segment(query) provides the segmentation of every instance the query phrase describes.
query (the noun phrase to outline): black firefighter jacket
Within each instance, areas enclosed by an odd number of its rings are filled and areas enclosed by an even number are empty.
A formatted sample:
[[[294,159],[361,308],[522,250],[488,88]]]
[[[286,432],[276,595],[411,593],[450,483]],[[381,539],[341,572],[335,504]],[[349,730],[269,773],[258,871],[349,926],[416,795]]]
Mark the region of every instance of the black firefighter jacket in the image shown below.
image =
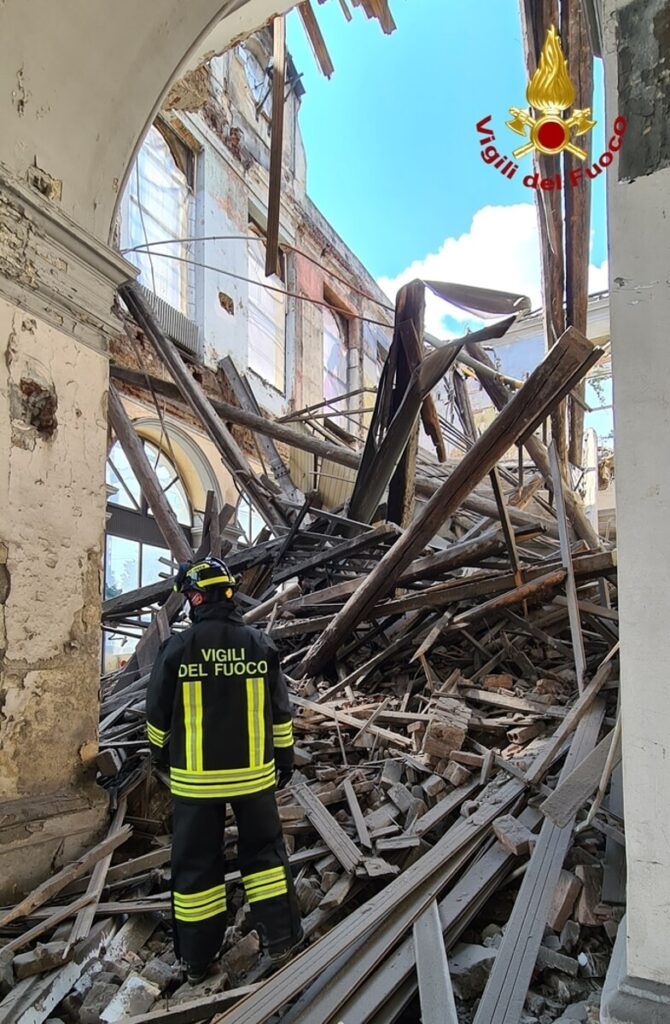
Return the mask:
[[[274,785],[276,767],[291,767],[293,763],[292,719],[286,682],[281,671],[277,650],[266,635],[245,624],[233,604],[220,603],[198,607],[193,626],[171,637],[160,649],[150,677],[147,698],[147,730],[153,756],[160,761],[168,747],[172,795],[183,800],[223,801],[265,791]]]

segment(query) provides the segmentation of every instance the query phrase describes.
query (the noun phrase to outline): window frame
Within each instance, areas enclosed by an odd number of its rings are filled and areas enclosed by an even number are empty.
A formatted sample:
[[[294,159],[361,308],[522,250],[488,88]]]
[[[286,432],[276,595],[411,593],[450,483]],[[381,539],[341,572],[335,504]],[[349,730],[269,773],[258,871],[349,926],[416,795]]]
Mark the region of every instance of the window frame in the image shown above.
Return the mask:
[[[249,238],[247,242],[247,266],[249,281],[247,301],[248,305],[247,330],[247,368],[256,377],[283,397],[287,394],[287,319],[289,311],[286,293],[286,255],[279,246],[279,264],[280,274],[265,276],[266,231],[256,219],[249,215],[248,226]],[[281,307],[281,338],[274,348],[281,352],[281,365],[275,368],[274,379],[269,379],[261,367],[262,361],[254,363],[252,356],[253,351],[258,351],[258,347],[252,344],[252,331],[264,331],[260,323],[264,320],[274,322],[254,298],[252,289],[256,287],[263,289],[263,282],[282,289],[284,293],[279,298],[279,293],[265,289],[265,293],[272,297],[272,301]],[[258,252],[262,253],[262,258],[258,258]],[[256,280],[254,274],[263,280]]]

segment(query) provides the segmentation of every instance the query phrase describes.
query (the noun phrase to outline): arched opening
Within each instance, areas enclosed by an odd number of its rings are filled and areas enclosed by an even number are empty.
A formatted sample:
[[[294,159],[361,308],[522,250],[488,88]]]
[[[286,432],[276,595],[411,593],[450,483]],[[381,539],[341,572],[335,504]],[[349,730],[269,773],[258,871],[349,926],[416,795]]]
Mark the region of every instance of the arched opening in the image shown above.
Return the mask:
[[[106,470],[107,500],[107,522],[105,540],[104,579],[103,596],[108,600],[174,575],[175,564],[133,472],[120,445],[117,441],[108,455]],[[178,470],[168,454],[151,441],[144,440],[144,449],[170,506],[183,530],[188,543],[192,543],[193,513],[190,498]],[[103,637],[102,664],[105,673],[124,665],[132,653],[150,616],[130,616],[114,627],[105,627]]]

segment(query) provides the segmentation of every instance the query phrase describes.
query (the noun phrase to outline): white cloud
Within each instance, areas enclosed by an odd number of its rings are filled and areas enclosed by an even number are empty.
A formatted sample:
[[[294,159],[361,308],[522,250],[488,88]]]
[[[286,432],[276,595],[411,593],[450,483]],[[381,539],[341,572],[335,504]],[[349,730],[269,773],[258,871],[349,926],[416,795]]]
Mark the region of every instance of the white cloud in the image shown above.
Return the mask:
[[[438,251],[415,261],[393,279],[379,278],[379,286],[394,300],[398,287],[416,278],[451,282],[520,293],[530,297],[533,309],[541,306],[541,276],[536,212],[533,203],[523,203],[507,206],[485,206],[474,213],[469,230],[460,236],[446,238]],[[473,320],[470,315],[428,293],[426,304],[426,331],[441,337],[452,335],[444,321],[444,317],[460,321]],[[600,265],[589,267],[589,291],[595,291],[607,289],[607,260]]]

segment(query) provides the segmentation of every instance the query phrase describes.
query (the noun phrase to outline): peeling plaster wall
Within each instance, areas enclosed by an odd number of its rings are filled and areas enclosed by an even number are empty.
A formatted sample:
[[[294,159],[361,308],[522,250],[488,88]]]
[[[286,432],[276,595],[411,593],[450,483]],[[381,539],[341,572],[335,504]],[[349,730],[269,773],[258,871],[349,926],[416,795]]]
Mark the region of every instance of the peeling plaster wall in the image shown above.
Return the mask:
[[[100,566],[104,524],[107,358],[5,302],[0,300],[0,567],[0,800],[37,795],[64,789],[83,774],[83,764],[97,753],[99,662]]]

